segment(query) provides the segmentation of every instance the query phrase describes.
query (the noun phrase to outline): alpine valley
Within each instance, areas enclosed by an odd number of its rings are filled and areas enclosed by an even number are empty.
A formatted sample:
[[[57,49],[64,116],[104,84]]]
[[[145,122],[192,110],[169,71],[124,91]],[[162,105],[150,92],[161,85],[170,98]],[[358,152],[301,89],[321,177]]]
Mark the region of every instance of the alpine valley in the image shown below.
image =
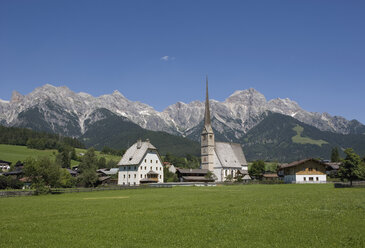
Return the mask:
[[[188,103],[179,102],[168,107],[162,112],[157,111],[150,106],[139,102],[130,101],[119,92],[115,90],[112,94],[94,97],[86,93],[76,93],[65,87],[57,87],[47,84],[24,96],[14,90],[10,101],[0,100],[0,124],[4,126],[26,127],[34,130],[60,134],[66,136],[77,137],[88,146],[93,146],[100,149],[104,146],[109,146],[117,149],[125,148],[139,137],[148,138],[158,147],[163,146],[162,153],[170,152],[180,155],[187,153],[198,155],[200,151],[199,141],[203,123],[204,109],[204,103],[199,101]],[[282,162],[311,157],[329,158],[332,147],[346,148],[351,146],[359,155],[365,156],[365,126],[356,120],[347,120],[342,117],[330,115],[326,113],[316,113],[305,111],[295,102],[289,99],[275,99],[267,101],[264,95],[253,89],[249,89],[235,92],[223,102],[211,100],[212,123],[217,140],[236,142],[242,144],[248,160],[262,159]]]

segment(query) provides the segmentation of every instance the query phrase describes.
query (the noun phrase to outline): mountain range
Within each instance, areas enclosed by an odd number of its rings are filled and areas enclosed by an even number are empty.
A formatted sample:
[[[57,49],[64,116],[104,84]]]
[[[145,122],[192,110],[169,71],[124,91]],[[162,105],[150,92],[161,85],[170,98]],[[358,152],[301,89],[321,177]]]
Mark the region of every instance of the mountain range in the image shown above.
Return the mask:
[[[67,136],[80,137],[88,144],[101,146],[108,142],[112,144],[119,143],[110,141],[118,134],[108,131],[109,137],[97,135],[105,125],[113,125],[115,132],[122,132],[116,123],[128,123],[137,125],[142,129],[188,138],[195,141],[199,141],[204,113],[204,102],[196,101],[188,103],[178,102],[168,107],[161,112],[146,104],[136,101],[130,101],[117,90],[111,94],[94,97],[86,93],[75,93],[65,86],[57,87],[47,84],[24,96],[14,90],[10,101],[0,100],[0,124],[6,126],[26,127],[31,129],[57,133]],[[251,88],[246,90],[236,91],[223,102],[210,99],[212,122],[217,140],[239,142],[248,147],[245,143],[257,126],[274,113],[278,114],[283,121],[288,121],[285,117],[289,117],[300,124],[304,129],[314,128],[320,132],[339,135],[365,137],[365,126],[356,120],[348,120],[339,116],[332,116],[327,113],[310,112],[303,109],[293,100],[276,98],[268,101],[263,94]]]

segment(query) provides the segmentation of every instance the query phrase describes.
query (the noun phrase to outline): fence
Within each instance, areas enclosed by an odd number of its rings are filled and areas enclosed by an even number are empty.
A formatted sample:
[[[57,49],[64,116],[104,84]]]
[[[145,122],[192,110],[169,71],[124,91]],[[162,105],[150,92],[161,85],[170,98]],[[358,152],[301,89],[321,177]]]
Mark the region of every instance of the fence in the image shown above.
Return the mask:
[[[347,188],[352,187],[361,188],[365,188],[365,181],[354,181],[353,180],[352,185],[351,187],[350,182],[340,182],[334,183],[334,187],[337,188]]]

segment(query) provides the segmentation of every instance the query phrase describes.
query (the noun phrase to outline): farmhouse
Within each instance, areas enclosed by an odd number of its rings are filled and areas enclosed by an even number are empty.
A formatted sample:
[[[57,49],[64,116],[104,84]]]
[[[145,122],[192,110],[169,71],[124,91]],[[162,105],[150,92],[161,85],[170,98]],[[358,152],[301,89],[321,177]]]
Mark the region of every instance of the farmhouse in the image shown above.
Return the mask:
[[[8,171],[11,167],[10,168],[11,162],[6,161],[2,160],[0,160],[0,171]]]
[[[177,176],[180,182],[211,182],[215,180],[206,177],[208,173],[208,170],[204,169],[187,169],[177,168],[176,171]]]
[[[326,164],[322,162],[312,158],[308,159],[297,161],[293,162],[289,164],[284,164],[280,166],[280,173],[284,178],[284,182],[289,183],[321,183],[326,182]]]
[[[216,181],[221,182],[225,181],[228,175],[233,177],[231,178],[235,178],[239,175],[248,178],[248,168],[246,159],[240,144],[223,142],[215,142],[214,132],[211,125],[210,112],[208,90],[208,80],[206,83],[206,96],[205,109],[204,126],[201,135],[201,168],[208,170],[214,173],[215,179]]]
[[[143,142],[139,140],[128,149],[118,164],[119,168],[118,175],[118,185],[139,185],[143,183],[163,183],[163,168],[162,161],[158,152],[157,148],[152,145],[148,139]]]

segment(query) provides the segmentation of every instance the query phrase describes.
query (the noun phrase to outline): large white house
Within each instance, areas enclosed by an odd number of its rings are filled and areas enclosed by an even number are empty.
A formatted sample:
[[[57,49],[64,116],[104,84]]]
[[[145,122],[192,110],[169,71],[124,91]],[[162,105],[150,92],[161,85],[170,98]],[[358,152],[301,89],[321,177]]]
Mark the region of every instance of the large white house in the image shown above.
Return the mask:
[[[206,82],[206,96],[205,109],[204,126],[201,135],[201,168],[206,169],[214,173],[216,181],[221,182],[225,181],[230,174],[234,178],[238,175],[240,175],[246,180],[250,179],[248,172],[248,165],[244,154],[241,145],[236,143],[219,142],[215,142],[214,133],[211,124],[209,103],[208,88],[208,82]]]
[[[293,162],[289,164],[284,164],[280,166],[279,175],[284,177],[284,182],[289,183],[326,183],[326,164],[322,162],[312,158],[308,159],[297,161]]]
[[[143,183],[163,183],[163,168],[162,161],[158,152],[157,148],[152,145],[148,139],[143,142],[140,139],[127,150],[118,164],[119,168],[118,175],[118,185],[139,185]]]

